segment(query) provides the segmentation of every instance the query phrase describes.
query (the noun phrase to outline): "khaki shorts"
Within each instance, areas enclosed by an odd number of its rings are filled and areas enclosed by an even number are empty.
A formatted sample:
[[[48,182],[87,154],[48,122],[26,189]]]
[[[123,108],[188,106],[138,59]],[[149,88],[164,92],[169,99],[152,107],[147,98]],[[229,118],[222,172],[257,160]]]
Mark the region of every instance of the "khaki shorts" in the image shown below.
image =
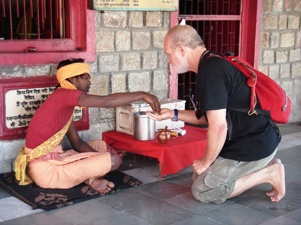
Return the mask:
[[[257,161],[245,162],[232,160],[218,157],[208,170],[200,175],[193,174],[193,178],[192,193],[195,198],[196,199],[204,203],[213,203],[220,204],[224,202],[230,196],[234,189],[236,180],[246,175],[263,168],[273,159],[276,153],[277,148],[271,155],[263,159]]]

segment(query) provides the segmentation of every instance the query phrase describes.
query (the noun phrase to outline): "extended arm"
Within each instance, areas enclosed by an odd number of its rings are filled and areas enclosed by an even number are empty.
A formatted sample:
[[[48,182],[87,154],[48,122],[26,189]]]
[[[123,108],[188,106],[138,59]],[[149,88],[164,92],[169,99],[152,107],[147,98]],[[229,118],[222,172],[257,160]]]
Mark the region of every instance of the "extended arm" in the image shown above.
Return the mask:
[[[218,156],[225,142],[227,134],[226,109],[222,109],[218,110],[211,110],[206,112],[207,117],[208,121],[207,142],[205,153],[204,157],[200,160],[198,160],[194,161],[193,165],[196,173],[199,174],[203,173],[214,161]]]
[[[117,93],[104,96],[90,95],[86,94],[82,94],[79,99],[79,104],[80,106],[91,107],[112,108],[128,104],[135,101],[142,100],[149,104],[151,107],[153,111],[159,112],[160,108],[160,103],[157,97],[153,95],[146,92],[139,92]]]
[[[195,115],[195,111],[193,110],[178,110],[178,120],[184,121],[186,123],[198,125],[202,125],[207,124],[205,117],[201,117],[200,119],[197,119]],[[172,109],[163,108],[160,112],[159,114],[154,113],[150,112],[147,112],[147,114],[151,119],[159,121],[167,119],[172,119],[174,116],[174,110]]]

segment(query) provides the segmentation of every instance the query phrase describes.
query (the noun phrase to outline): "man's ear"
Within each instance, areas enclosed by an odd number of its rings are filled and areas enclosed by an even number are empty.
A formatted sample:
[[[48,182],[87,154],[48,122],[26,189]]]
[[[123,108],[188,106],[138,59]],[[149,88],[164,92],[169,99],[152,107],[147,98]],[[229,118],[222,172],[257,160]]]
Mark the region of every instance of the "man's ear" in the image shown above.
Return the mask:
[[[178,47],[179,50],[182,56],[184,56],[186,52],[185,51],[185,47],[183,45],[179,44]]]
[[[71,83],[74,84],[74,81],[75,77],[71,77],[66,79],[67,80]]]

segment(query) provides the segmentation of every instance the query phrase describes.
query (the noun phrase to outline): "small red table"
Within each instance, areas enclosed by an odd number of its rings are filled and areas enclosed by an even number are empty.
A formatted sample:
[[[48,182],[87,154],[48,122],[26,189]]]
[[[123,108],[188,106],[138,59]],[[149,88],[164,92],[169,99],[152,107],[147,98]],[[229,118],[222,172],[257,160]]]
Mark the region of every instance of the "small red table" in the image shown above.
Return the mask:
[[[185,125],[184,130],[186,130],[186,134],[183,136],[172,138],[165,144],[162,144],[156,139],[148,141],[143,141],[135,140],[133,136],[113,130],[102,133],[102,138],[106,143],[111,145],[113,148],[151,157],[158,159],[160,165],[161,177],[165,175],[172,174],[176,173],[189,166],[192,165],[193,161],[197,159],[201,159],[203,157],[206,146],[207,129],[201,128]]]

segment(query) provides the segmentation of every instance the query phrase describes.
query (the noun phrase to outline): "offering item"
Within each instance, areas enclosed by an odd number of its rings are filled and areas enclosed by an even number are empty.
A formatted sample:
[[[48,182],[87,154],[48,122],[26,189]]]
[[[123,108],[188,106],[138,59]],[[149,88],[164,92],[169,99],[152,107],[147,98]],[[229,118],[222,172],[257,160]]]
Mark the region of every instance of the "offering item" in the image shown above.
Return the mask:
[[[168,128],[167,130],[168,127],[166,125],[165,129],[159,129],[158,131],[157,138],[160,143],[163,144],[167,143],[170,138],[171,134],[171,132]]]

